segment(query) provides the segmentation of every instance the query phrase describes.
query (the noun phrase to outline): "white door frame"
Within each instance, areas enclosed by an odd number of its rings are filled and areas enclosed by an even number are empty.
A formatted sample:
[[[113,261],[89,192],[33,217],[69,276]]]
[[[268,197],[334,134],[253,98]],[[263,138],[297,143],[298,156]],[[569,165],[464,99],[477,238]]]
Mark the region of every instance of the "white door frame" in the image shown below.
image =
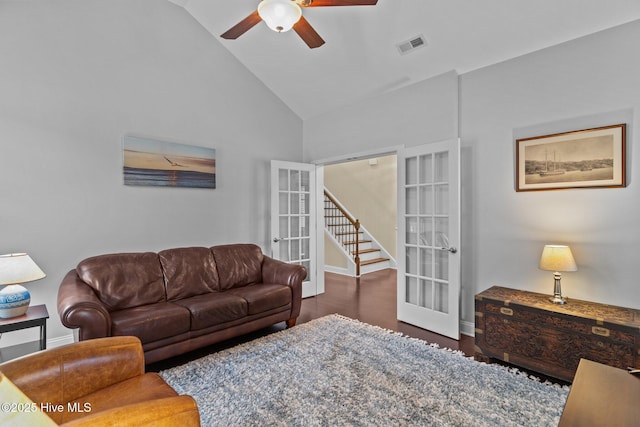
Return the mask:
[[[404,145],[397,145],[384,148],[385,147],[371,150],[316,160],[311,163],[321,166],[358,160],[396,154],[399,158],[401,152],[406,149],[413,147],[413,145],[408,147]],[[398,271],[404,268],[405,261],[401,259],[399,248],[398,249],[397,255],[398,267]],[[469,329],[468,325],[465,325],[459,317],[460,313],[458,310],[458,317],[459,329]],[[318,239],[322,246],[321,251],[319,248],[319,254],[324,255],[324,244],[323,239]],[[396,234],[396,240],[398,247],[401,243],[401,239],[398,231]],[[457,243],[458,252],[460,251],[461,241],[461,234]],[[397,202],[400,203],[401,194],[398,191],[397,198]],[[423,145],[437,144],[438,140],[430,143],[420,144]],[[460,284],[460,291],[457,299],[460,300],[462,288]],[[458,193],[460,198],[460,183],[458,181]],[[462,214],[459,207],[458,211],[459,215],[459,222]],[[320,267],[324,270],[324,259]],[[454,138],[459,141],[460,138]],[[458,307],[461,305],[458,301]],[[459,179],[461,178],[459,173]]]
[[[321,200],[320,206],[324,206],[324,166],[339,163],[345,163],[372,158],[393,155],[397,155],[398,151],[404,147],[400,145],[375,149],[344,155],[312,161],[310,162],[316,165],[322,174],[322,183],[318,191],[318,195]],[[325,266],[324,261],[324,237],[318,239],[319,245],[318,252],[322,257],[322,264],[318,263],[324,277]],[[318,232],[318,236],[324,236],[324,212],[318,212],[323,217],[319,223],[320,227]],[[345,269],[345,272],[333,271],[338,274],[347,274]],[[396,244],[398,238],[396,233]],[[323,293],[324,291],[324,280],[323,282]]]
[[[405,146],[401,145],[397,145],[384,148],[375,149],[344,155],[321,159],[310,162],[310,163],[321,166],[337,163],[341,163],[367,159],[369,158],[380,157],[387,155],[393,155],[398,153]]]

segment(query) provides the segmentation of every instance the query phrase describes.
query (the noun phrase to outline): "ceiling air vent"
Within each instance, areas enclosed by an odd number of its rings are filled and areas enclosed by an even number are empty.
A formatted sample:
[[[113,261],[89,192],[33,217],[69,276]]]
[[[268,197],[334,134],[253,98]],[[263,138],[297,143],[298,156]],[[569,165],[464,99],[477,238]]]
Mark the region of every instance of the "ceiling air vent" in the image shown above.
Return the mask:
[[[396,45],[401,55],[404,55],[426,45],[426,41],[423,35],[419,35],[409,40],[400,43]]]

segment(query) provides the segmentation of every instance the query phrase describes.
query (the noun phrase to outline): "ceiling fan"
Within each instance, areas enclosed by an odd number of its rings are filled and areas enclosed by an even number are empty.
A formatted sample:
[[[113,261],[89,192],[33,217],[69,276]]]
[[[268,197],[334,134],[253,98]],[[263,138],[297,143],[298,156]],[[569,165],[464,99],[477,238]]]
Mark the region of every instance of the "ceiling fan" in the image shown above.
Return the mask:
[[[262,0],[255,11],[220,36],[225,39],[236,39],[261,21],[264,20],[268,27],[277,32],[284,32],[293,29],[310,48],[316,48],[326,43],[302,15],[302,8],[313,7],[342,6],[376,5],[378,0]]]

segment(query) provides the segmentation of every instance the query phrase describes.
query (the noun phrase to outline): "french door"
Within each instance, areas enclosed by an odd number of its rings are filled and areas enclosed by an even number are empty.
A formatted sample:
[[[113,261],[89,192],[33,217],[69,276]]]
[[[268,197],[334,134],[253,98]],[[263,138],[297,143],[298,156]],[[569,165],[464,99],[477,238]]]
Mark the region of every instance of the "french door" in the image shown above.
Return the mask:
[[[324,257],[318,247],[323,248],[323,242],[319,242],[318,236],[322,236],[318,231],[318,185],[322,186],[322,174],[316,172],[316,165],[290,162],[271,160],[271,237],[272,253],[274,258],[293,264],[301,264],[307,268],[307,276],[303,282],[303,297],[308,297],[323,292],[324,288],[323,273],[318,271],[318,263],[323,261]]]
[[[397,314],[399,320],[418,326],[455,339],[459,339],[460,255],[459,141],[455,139],[401,150],[398,154],[398,275]]]

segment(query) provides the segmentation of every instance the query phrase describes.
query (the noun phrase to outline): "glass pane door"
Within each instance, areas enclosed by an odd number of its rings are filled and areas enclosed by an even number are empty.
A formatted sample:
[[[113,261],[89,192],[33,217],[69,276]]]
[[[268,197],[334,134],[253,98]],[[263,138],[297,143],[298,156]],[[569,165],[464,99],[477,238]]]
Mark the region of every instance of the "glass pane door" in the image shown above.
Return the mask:
[[[398,298],[398,319],[447,335],[458,337],[459,259],[456,246],[459,239],[458,185],[457,166],[458,156],[457,141],[451,143],[430,144],[405,151],[404,155],[399,157],[399,180],[401,200],[399,229],[403,230],[401,249],[404,254],[404,265],[398,272],[399,293]]]
[[[406,183],[405,187],[406,201],[406,211],[405,215],[406,227],[406,276],[407,286],[405,302],[444,313],[448,313],[448,250],[449,246],[448,235],[448,178],[447,173],[448,151],[406,158]]]
[[[286,262],[303,265],[307,270],[307,276],[303,283],[303,296],[316,295],[315,287],[313,283],[313,274],[315,270],[315,231],[314,226],[315,204],[315,192],[314,165],[286,162],[272,161],[272,251],[275,258]]]

